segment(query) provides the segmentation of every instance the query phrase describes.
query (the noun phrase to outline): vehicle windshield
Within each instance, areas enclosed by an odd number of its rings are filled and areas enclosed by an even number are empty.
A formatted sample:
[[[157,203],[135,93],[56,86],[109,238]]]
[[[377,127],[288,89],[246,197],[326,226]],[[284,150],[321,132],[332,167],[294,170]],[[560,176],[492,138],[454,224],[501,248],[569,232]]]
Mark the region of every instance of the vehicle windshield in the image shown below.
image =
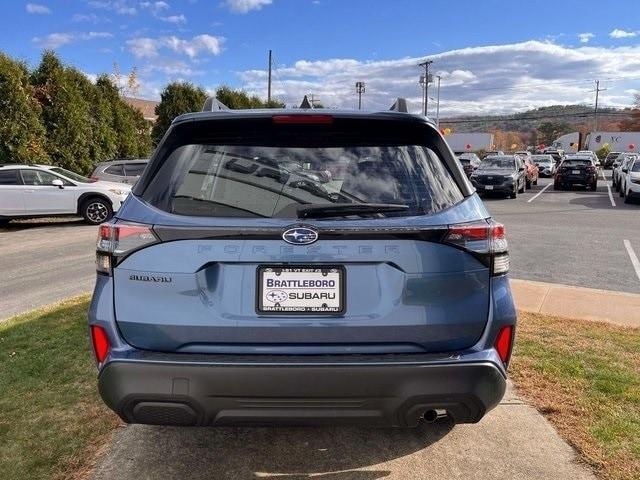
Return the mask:
[[[48,170],[61,175],[75,181],[83,183],[90,183],[91,181],[90,179],[85,177],[63,168],[57,167],[53,167]]]
[[[485,169],[490,169],[494,168],[503,169],[515,169],[515,159],[508,157],[493,157],[491,158],[486,158],[480,163],[480,168]]]
[[[365,203],[407,205],[407,210],[382,212],[377,215],[393,216],[412,215],[437,212],[462,200],[462,193],[441,160],[434,151],[424,146],[412,145],[302,148],[294,147],[194,144],[177,147],[166,159],[142,197],[155,206],[174,214],[221,217],[262,217],[297,218],[298,207],[302,205]]]

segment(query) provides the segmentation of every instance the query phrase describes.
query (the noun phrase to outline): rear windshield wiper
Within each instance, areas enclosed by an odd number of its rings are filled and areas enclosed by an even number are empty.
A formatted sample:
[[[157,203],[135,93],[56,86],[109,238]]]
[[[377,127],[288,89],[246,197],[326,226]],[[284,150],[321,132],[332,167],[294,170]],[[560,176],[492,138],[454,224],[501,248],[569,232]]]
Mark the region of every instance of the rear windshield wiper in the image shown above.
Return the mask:
[[[376,213],[394,212],[405,211],[409,209],[409,205],[397,204],[371,203],[335,203],[333,204],[311,204],[303,205],[297,208],[298,218],[307,218],[311,217],[316,218],[342,216],[356,215]]]

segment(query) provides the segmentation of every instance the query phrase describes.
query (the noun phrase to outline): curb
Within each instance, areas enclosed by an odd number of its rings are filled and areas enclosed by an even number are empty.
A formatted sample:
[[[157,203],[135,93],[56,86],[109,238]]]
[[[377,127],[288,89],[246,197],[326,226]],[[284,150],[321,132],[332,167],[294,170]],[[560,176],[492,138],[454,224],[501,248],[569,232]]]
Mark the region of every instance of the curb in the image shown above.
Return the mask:
[[[636,294],[549,283],[516,279],[509,279],[517,310],[538,313],[562,317],[604,322],[626,327],[640,328],[640,295]]]

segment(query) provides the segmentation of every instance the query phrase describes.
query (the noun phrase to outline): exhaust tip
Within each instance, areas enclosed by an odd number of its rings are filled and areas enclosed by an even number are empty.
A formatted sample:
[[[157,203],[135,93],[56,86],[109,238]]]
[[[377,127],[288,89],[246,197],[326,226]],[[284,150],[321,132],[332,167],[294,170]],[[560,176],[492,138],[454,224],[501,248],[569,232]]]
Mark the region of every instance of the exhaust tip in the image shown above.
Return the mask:
[[[438,417],[438,414],[436,410],[427,410],[423,415],[424,420],[428,423],[432,423],[436,421]]]
[[[426,423],[433,423],[440,419],[444,418],[448,416],[448,414],[446,410],[442,410],[430,409],[432,410],[427,410],[423,415],[423,419],[424,419]]]

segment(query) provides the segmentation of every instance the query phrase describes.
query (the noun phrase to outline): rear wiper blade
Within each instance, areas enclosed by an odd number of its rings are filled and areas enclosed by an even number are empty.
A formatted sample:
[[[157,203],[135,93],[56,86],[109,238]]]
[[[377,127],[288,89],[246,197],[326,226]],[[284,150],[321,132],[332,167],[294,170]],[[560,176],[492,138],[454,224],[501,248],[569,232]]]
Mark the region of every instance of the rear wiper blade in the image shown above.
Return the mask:
[[[377,213],[394,212],[405,211],[409,209],[409,205],[397,204],[371,203],[335,203],[331,204],[309,204],[303,205],[297,208],[298,218],[307,218],[311,217],[316,218],[355,215]]]

